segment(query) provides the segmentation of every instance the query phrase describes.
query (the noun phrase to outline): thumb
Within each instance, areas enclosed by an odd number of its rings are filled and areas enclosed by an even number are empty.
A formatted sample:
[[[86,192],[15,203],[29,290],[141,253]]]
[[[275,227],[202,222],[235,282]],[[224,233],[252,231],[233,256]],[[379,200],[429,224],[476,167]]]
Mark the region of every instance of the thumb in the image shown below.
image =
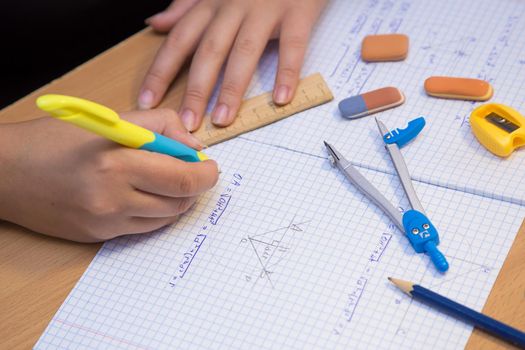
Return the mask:
[[[122,118],[152,131],[173,139],[177,140],[197,150],[201,150],[206,146],[188,131],[183,125],[178,115],[174,110],[162,108],[158,109],[124,112],[120,114]]]

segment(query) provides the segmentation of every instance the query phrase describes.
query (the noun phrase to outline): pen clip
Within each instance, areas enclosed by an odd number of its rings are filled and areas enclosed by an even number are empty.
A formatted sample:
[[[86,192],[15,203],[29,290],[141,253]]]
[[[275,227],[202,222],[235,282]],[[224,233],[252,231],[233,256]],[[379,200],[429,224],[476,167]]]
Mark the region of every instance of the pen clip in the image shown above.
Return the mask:
[[[48,94],[39,97],[36,102],[37,106],[41,109],[53,115],[54,117],[65,120],[77,117],[80,115],[111,125],[118,123],[120,119],[117,113],[109,108],[93,102],[83,99],[64,95],[54,94]]]

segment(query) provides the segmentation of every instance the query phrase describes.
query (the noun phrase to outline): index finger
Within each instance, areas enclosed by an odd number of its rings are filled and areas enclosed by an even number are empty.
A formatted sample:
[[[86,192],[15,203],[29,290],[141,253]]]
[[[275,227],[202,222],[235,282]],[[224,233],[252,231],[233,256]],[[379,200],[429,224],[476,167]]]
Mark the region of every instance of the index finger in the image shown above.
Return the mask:
[[[196,196],[212,188],[216,183],[218,179],[218,170],[217,163],[212,160],[190,163],[162,154],[139,150],[130,150],[130,159],[127,163],[126,170],[130,177],[130,185],[137,189],[149,193],[171,197],[191,197]]]
[[[138,104],[141,109],[148,109],[158,105],[165,94],[169,86],[190,54],[195,50],[201,36],[214,14],[215,9],[202,2],[201,5],[194,6],[173,28],[170,32],[160,48],[143,81],[138,98]]]
[[[237,37],[233,46],[225,69],[224,80],[220,89],[220,93],[215,107],[212,113],[212,121],[215,125],[222,126],[227,126],[232,123],[240,107],[242,98],[249,84],[256,69],[259,60],[267,44],[276,25],[277,19],[273,17],[271,13],[257,13],[246,18],[240,29]]]

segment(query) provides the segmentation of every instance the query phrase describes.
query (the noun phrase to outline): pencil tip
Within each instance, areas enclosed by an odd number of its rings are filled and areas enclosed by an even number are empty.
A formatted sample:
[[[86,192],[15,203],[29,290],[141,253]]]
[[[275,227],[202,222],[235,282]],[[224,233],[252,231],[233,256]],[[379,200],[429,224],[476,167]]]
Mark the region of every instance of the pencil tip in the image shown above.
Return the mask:
[[[412,295],[410,293],[412,292],[414,283],[395,278],[389,277],[388,276],[388,280],[393,283],[393,284],[404,292],[410,295]]]

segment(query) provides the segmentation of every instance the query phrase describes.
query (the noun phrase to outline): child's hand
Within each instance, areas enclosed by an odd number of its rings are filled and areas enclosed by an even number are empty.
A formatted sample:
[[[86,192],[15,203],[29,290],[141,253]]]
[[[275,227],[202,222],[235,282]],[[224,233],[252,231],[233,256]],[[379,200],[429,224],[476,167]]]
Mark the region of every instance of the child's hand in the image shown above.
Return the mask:
[[[37,120],[13,124],[0,125],[0,219],[8,220],[39,232],[76,241],[88,242],[105,240],[124,234],[149,232],[173,222],[194,203],[198,195],[214,186],[218,177],[217,164],[213,161],[189,163],[161,154],[127,148],[69,124],[50,118],[43,118]],[[123,117],[154,131],[179,140],[194,148],[201,148],[198,141],[186,131],[173,111],[164,109],[149,111],[124,113]]]
[[[170,31],[168,36],[159,51],[145,78],[139,94],[139,107],[146,109],[156,106],[162,99],[167,89],[189,56],[195,51],[191,65],[189,79],[181,109],[181,117],[186,128],[191,131],[198,129],[214,86],[217,80],[221,67],[229,54],[224,78],[217,104],[212,113],[212,123],[221,126],[226,126],[232,123],[262,53],[268,41],[272,38],[279,38],[280,42],[279,65],[274,88],[273,97],[275,104],[286,104],[293,98],[298,81],[311,30],[327,0],[175,0],[168,9],[146,20],[156,31]]]

